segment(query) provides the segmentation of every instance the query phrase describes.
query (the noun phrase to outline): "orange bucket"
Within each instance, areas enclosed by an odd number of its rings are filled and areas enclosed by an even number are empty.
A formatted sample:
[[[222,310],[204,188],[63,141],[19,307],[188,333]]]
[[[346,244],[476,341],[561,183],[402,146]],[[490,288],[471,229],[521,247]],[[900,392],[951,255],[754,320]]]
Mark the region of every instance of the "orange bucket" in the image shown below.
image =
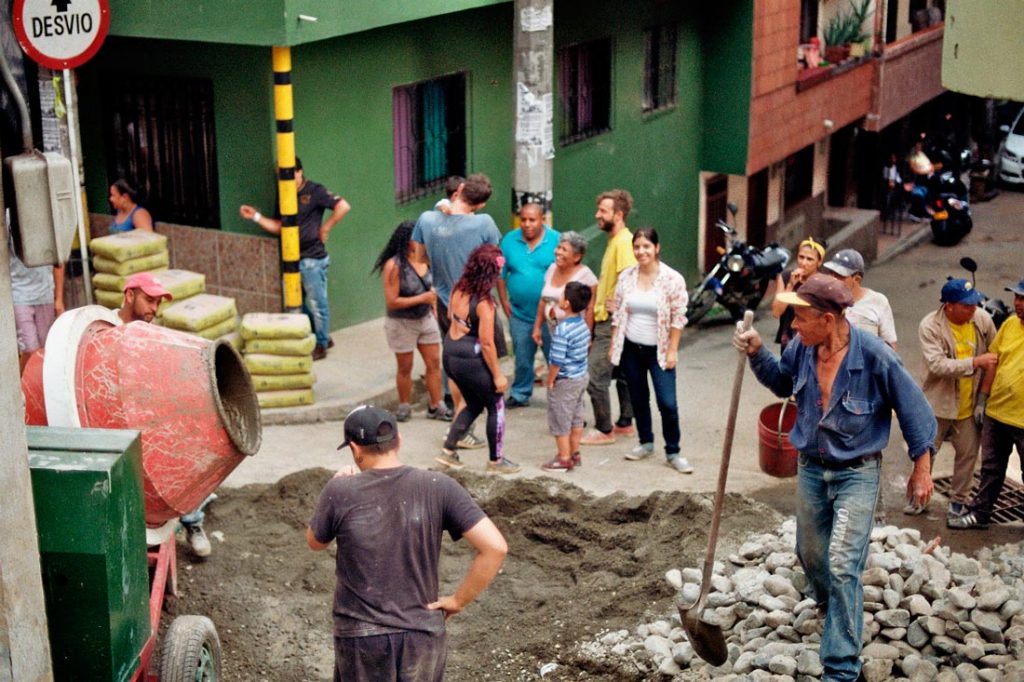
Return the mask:
[[[797,474],[798,454],[789,441],[789,433],[796,422],[797,412],[795,403],[788,399],[784,402],[770,404],[761,411],[758,422],[759,450],[759,464],[762,471],[771,476],[781,478],[793,477]]]

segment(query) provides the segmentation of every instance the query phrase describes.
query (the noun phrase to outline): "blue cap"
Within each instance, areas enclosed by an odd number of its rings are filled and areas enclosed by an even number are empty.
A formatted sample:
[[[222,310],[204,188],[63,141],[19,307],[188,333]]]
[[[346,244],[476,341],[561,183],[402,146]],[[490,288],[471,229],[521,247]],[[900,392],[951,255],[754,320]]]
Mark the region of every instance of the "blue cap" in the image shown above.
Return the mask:
[[[1015,285],[1011,287],[1006,287],[1005,290],[1014,294],[1024,296],[1024,278]]]
[[[975,289],[972,283],[965,279],[954,278],[947,281],[943,286],[941,290],[940,301],[944,303],[960,303],[977,305],[983,301],[983,297],[981,293]]]

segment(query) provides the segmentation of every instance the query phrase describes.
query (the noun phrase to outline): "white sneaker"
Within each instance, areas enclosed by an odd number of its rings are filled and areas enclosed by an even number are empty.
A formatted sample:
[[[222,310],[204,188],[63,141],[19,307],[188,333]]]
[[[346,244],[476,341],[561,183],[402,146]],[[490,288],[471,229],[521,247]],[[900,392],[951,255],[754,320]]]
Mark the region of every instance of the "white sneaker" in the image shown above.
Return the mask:
[[[651,456],[654,451],[654,447],[653,443],[641,443],[635,447],[628,453],[625,455],[625,459],[631,461],[637,461],[645,459]]]
[[[476,449],[485,447],[487,444],[486,440],[481,439],[471,432],[467,432],[457,443],[457,447],[460,449]]]
[[[201,525],[188,525],[186,529],[187,540],[193,554],[198,557],[208,557],[212,551],[212,546]]]
[[[694,468],[685,457],[677,456],[669,459],[668,458],[667,465],[680,473],[687,474],[691,474],[694,472]]]

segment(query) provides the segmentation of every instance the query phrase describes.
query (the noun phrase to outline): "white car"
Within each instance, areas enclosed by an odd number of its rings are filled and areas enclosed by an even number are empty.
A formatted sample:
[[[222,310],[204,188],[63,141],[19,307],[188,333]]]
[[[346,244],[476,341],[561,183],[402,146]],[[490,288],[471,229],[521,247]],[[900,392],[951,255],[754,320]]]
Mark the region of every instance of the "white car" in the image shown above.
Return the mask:
[[[1006,137],[1000,148],[998,159],[998,176],[1001,181],[1012,184],[1024,184],[1024,109],[1023,107],[1014,120],[1011,126],[1001,126],[1001,131],[1006,133]]]

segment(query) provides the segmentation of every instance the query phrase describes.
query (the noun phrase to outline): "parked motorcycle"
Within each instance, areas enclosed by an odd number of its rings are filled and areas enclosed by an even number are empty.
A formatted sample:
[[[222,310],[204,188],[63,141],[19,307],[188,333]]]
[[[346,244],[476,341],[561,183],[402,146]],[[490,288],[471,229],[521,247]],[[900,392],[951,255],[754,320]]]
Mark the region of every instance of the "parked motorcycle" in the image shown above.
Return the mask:
[[[705,316],[717,302],[727,309],[734,320],[742,319],[745,310],[756,310],[768,287],[777,275],[785,269],[792,257],[791,251],[772,242],[762,249],[739,240],[737,231],[722,219],[715,225],[725,233],[726,247],[719,249],[721,256],[696,288],[691,290],[687,316],[690,323],[695,323]],[[728,203],[728,209],[734,221],[738,208],[734,203]]]
[[[971,231],[973,224],[969,202],[968,188],[958,176],[952,172],[943,172],[936,183],[932,184],[928,197],[931,209],[931,226],[934,242],[941,246],[952,246],[957,244]]]
[[[1011,316],[1011,311],[1007,304],[1000,299],[996,298],[990,298],[982,292],[983,300],[981,306],[992,318],[996,329],[999,329],[1003,322]],[[975,283],[975,274],[978,269],[978,264],[971,257],[962,257],[959,262],[962,267],[970,272],[972,277],[972,287]]]

